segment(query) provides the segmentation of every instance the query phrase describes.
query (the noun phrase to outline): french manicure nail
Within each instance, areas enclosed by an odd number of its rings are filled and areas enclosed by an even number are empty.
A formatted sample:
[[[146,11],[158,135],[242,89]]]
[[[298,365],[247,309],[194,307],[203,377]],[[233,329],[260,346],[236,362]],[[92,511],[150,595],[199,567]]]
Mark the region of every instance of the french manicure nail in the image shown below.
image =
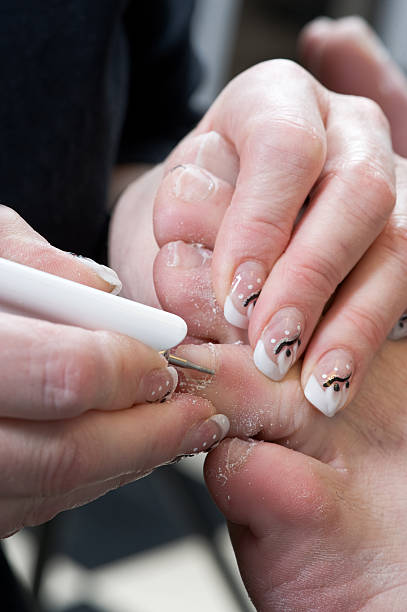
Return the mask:
[[[205,452],[215,447],[219,442],[225,438],[230,428],[229,420],[226,415],[220,414],[215,414],[207,420],[191,429],[187,434],[182,444],[181,452],[184,454],[196,454],[200,452]]]
[[[189,203],[199,202],[205,200],[215,192],[217,187],[215,181],[208,172],[194,165],[178,165],[172,171],[174,178],[173,191],[175,196],[182,201]]]
[[[388,336],[388,339],[393,340],[398,340],[407,337],[407,312],[405,312],[399,319],[395,326],[392,329]]]
[[[185,269],[196,268],[205,264],[208,260],[212,258],[212,251],[203,247],[203,245],[198,243],[189,244],[180,240],[178,241],[171,242],[162,248],[166,249],[166,265],[169,267],[180,267]]]
[[[227,321],[238,328],[247,329],[249,324],[249,320],[264,283],[267,277],[267,273],[263,264],[253,261],[246,261],[238,266],[233,279],[230,292],[226,299],[224,307],[224,316]]]
[[[336,349],[328,352],[318,362],[306,384],[304,391],[305,396],[312,405],[329,417],[334,416],[346,403],[349,393],[350,384],[354,369],[352,355],[347,351],[343,349]]]
[[[260,371],[272,380],[277,381],[282,380],[296,359],[298,349],[301,344],[301,339],[304,329],[304,317],[295,307],[287,307],[277,312],[271,319],[265,328],[255,348],[253,357],[255,365]]]
[[[119,294],[122,288],[122,284],[117,274],[114,270],[109,267],[102,265],[91,259],[80,255],[74,255],[84,264],[90,268],[103,280],[113,287],[110,291],[111,294],[115,295]]]
[[[144,397],[146,402],[149,403],[157,402],[162,403],[170,399],[178,384],[178,375],[176,369],[172,365],[164,368],[160,368],[152,370],[145,375],[140,384],[140,392],[142,397]]]

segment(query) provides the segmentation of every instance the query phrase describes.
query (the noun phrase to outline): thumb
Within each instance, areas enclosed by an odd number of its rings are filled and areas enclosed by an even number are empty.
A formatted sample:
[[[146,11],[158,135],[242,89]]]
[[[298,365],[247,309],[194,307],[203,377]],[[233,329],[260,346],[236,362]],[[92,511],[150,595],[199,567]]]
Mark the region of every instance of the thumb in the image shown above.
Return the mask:
[[[0,257],[38,269],[97,289],[115,294],[119,293],[122,285],[117,275],[111,268],[101,265],[90,259],[61,250],[53,246],[27,223],[13,209],[0,204]]]

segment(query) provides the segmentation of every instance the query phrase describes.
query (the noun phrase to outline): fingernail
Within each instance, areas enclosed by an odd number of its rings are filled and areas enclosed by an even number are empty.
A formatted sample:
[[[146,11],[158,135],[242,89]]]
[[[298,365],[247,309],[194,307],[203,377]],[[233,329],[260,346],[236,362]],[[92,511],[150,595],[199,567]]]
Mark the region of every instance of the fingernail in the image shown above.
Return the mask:
[[[405,312],[400,318],[396,324],[392,329],[388,336],[388,339],[393,340],[398,340],[402,338],[407,337],[407,312]]]
[[[164,248],[166,253],[166,265],[169,267],[181,267],[185,269],[195,268],[205,264],[208,260],[212,258],[212,251],[203,247],[204,246],[198,243],[193,244],[189,244],[182,241],[169,242]]]
[[[256,367],[264,374],[274,381],[281,381],[296,359],[298,349],[301,344],[301,339],[304,329],[304,318],[301,312],[293,307],[287,307],[277,312],[271,319],[265,328],[259,340],[256,345],[253,357]]]
[[[178,384],[178,375],[176,370],[173,366],[169,366],[165,368],[155,369],[147,373],[142,380],[140,384],[140,393],[147,403],[157,402],[162,403],[170,399]]]
[[[232,283],[230,292],[226,299],[224,307],[224,316],[227,321],[238,328],[247,329],[249,324],[249,320],[264,283],[267,277],[267,273],[263,264],[253,261],[247,261],[238,266],[236,271]]]
[[[175,167],[172,171],[174,178],[173,192],[176,197],[184,202],[191,203],[199,202],[205,200],[211,195],[216,192],[216,183],[209,173],[197,166],[189,165],[181,165]]]
[[[216,414],[189,431],[183,441],[181,452],[184,454],[196,454],[203,451],[207,451],[213,448],[223,439],[224,439],[229,431],[230,427],[229,419],[224,414]]]
[[[82,261],[81,262],[90,268],[103,280],[109,284],[113,288],[109,291],[114,295],[119,294],[122,288],[122,284],[117,274],[114,270],[109,267],[99,264],[95,261],[89,258],[78,255],[74,256],[78,258]]]
[[[327,416],[332,417],[345,405],[348,397],[350,384],[354,369],[352,356],[348,351],[341,349],[328,351],[317,364],[306,384],[304,391],[305,396],[310,403]]]

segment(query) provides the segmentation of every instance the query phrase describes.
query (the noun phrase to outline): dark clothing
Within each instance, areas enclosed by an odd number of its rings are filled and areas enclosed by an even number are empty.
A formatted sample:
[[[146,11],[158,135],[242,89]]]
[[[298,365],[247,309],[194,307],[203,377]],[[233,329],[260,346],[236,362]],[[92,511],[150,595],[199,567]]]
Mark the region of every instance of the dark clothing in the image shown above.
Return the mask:
[[[106,193],[112,165],[116,162],[159,162],[175,143],[191,126],[195,119],[188,106],[188,99],[199,77],[199,71],[189,46],[189,26],[193,5],[192,0],[154,0],[144,1],[108,0],[0,0],[0,81],[2,85],[0,100],[0,201],[14,208],[55,246],[98,259],[107,226]]]
[[[100,260],[105,245],[107,228],[106,195],[112,166],[117,162],[159,162],[192,126],[197,119],[188,106],[189,97],[199,78],[199,68],[190,50],[189,29],[194,0],[0,0],[0,83],[0,202],[11,206],[55,246]],[[4,610],[23,612],[24,608],[0,551],[0,581],[3,597],[11,597]]]

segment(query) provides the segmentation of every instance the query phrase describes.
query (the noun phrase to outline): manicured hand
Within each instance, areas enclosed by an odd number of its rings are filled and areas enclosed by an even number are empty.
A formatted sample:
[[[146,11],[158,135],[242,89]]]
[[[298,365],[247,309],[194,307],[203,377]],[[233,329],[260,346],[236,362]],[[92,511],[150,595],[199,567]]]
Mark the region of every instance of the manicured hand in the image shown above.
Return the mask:
[[[228,429],[227,417],[216,415],[212,404],[205,399],[172,395],[177,385],[177,373],[157,352],[135,340],[111,332],[86,330],[8,314],[0,313],[0,350],[2,369],[0,386],[0,538],[9,535],[24,526],[43,522],[62,510],[84,503],[124,483],[135,479],[177,456],[201,451],[223,437]],[[0,206],[0,256],[107,291],[119,290],[120,282],[113,270],[56,249],[34,231],[11,209]]]
[[[340,95],[328,91],[299,66],[279,59],[256,66],[230,82],[194,132],[183,140],[166,162],[164,178],[155,198],[155,233],[159,246],[180,241],[200,244],[213,251],[212,272],[214,291],[230,327],[247,328],[257,368],[274,381],[282,380],[292,365],[303,354],[302,385],[309,400],[329,417],[349,402],[359,388],[371,359],[405,306],[406,282],[404,226],[406,217],[405,161],[397,160],[398,199],[393,212],[395,191],[394,160],[387,122],[377,105],[366,99]],[[179,300],[170,300],[158,289],[166,308],[172,310],[178,301],[180,314],[194,327],[194,313],[185,312]],[[321,312],[341,284],[322,322]],[[307,205],[298,221],[298,216],[306,199]]]

